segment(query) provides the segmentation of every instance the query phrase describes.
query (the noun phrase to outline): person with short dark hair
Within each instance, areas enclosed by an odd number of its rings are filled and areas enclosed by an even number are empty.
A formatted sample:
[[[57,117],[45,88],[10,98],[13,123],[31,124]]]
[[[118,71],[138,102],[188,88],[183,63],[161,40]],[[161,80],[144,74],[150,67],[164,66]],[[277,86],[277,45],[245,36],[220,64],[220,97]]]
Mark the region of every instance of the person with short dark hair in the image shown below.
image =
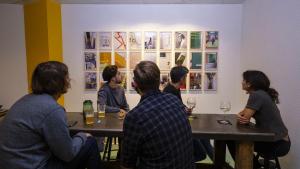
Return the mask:
[[[31,168],[48,169],[52,168],[61,169],[65,168],[72,169],[99,169],[100,165],[100,157],[98,153],[97,143],[93,137],[88,133],[78,133],[71,138],[67,123],[65,109],[57,103],[57,99],[66,92],[70,85],[69,75],[67,66],[61,62],[53,61],[47,61],[39,64],[34,70],[32,78],[32,93],[24,96],[15,103],[10,109],[7,114],[1,122],[0,127],[0,163],[1,169],[33,169]]]
[[[160,71],[156,64],[150,61],[142,61],[135,67],[134,72],[133,85],[137,92],[141,95],[141,99],[137,106],[130,111],[128,113],[125,117],[123,128],[124,135],[123,140],[123,148],[121,152],[121,168],[157,169],[194,169],[192,131],[186,113],[185,108],[179,99],[175,95],[160,92],[159,88],[160,78]]]
[[[172,68],[170,72],[170,76],[171,80],[163,90],[163,92],[171,93],[175,95],[182,101],[180,90],[180,86],[184,85],[186,80],[187,75],[189,71],[185,66],[176,66]],[[188,110],[189,112],[192,110]]]
[[[256,122],[256,126],[267,129],[274,133],[275,133],[275,142],[254,142],[254,151],[259,153],[265,156],[284,156],[289,152],[291,144],[288,133],[288,130],[285,125],[281,117],[280,112],[276,104],[280,103],[279,102],[278,93],[274,88],[270,88],[270,80],[263,72],[255,70],[248,70],[243,73],[242,89],[246,91],[249,96],[247,104],[243,110],[237,114],[237,119],[238,123],[243,124],[249,124],[251,118],[254,118]],[[227,143],[232,156],[235,157],[235,145],[233,141]],[[258,159],[254,159],[254,166],[256,167],[258,164]]]
[[[163,92],[168,93],[170,93],[178,97],[181,101],[184,106],[188,114],[192,114],[193,108],[189,108],[183,104],[183,103],[180,90],[180,86],[184,84],[185,84],[186,78],[189,71],[185,66],[176,66],[171,69],[170,74],[171,80],[164,89]],[[214,158],[214,151],[209,139],[193,139],[194,151],[194,160],[197,161],[204,160],[206,157],[206,153],[210,158],[212,161]]]
[[[118,114],[120,118],[124,118],[124,117],[129,110],[129,106],[126,99],[125,94],[124,88],[120,85],[122,82],[122,78],[121,74],[118,70],[118,67],[115,65],[109,65],[104,68],[102,75],[104,81],[106,81],[98,91],[98,95],[97,104],[105,104],[105,113],[118,113]],[[102,150],[103,148],[103,142],[104,138],[99,138],[99,149]],[[119,136],[118,140],[119,144],[119,150],[121,149],[121,144],[122,140]],[[117,159],[119,159],[119,151],[118,151],[117,155]]]
[[[125,94],[124,88],[119,85],[122,83],[122,79],[121,74],[118,70],[118,67],[115,65],[109,65],[104,68],[102,75],[103,79],[103,80],[107,82],[99,89],[98,94],[98,101],[97,99],[98,104],[104,104],[106,105],[105,110],[106,113],[125,113],[129,110],[129,106],[126,99]]]

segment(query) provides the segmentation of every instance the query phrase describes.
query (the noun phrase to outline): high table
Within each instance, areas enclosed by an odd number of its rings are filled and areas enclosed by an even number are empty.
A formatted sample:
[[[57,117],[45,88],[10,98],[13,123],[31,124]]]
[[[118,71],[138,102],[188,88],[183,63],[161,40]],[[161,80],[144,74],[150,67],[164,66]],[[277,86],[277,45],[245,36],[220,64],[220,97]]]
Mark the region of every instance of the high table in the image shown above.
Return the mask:
[[[192,129],[193,136],[196,138],[201,138],[214,139],[215,146],[215,151],[214,168],[219,169],[224,165],[225,161],[225,153],[226,148],[225,141],[228,140],[234,140],[236,143],[236,150],[235,169],[252,169],[253,153],[253,142],[258,141],[274,141],[275,134],[267,130],[258,128],[253,125],[240,125],[236,123],[236,115],[230,114],[225,115],[225,119],[230,121],[233,124],[229,125],[220,124],[216,121],[224,118],[224,115],[220,114],[196,114],[194,118],[190,119],[190,122]],[[70,128],[70,133],[74,134],[78,132],[86,132],[90,133],[95,136],[100,136],[123,137],[123,120],[118,118],[117,114],[109,114],[107,113],[104,119],[102,119],[101,123],[96,123],[93,125],[88,126],[83,123],[82,113],[76,112],[68,112],[67,117],[69,121],[77,121],[76,125]]]

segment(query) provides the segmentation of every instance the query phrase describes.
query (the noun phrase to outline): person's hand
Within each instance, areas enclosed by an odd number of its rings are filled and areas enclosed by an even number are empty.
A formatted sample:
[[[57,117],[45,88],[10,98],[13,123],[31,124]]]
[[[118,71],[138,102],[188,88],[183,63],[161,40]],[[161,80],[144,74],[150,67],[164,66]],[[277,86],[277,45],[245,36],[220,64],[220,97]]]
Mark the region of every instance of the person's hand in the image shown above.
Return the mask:
[[[193,108],[191,108],[185,107],[185,109],[187,113],[187,115],[191,115],[193,110]]]
[[[237,120],[239,124],[246,124],[250,123],[250,119],[249,119],[243,116],[245,115],[241,112],[237,114]]]
[[[120,111],[118,115],[120,119],[124,119],[124,117],[125,117],[127,112],[123,109],[120,109]]]
[[[93,136],[89,133],[85,133],[86,135],[86,137],[91,137]]]

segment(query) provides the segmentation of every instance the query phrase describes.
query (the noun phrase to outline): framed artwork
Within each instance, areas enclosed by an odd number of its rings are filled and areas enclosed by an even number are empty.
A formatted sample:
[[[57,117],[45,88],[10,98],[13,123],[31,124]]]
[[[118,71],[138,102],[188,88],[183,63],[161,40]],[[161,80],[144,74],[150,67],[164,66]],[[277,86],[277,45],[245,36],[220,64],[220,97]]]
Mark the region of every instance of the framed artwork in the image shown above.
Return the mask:
[[[175,52],[175,65],[178,66],[186,66],[187,64],[187,53],[185,52]]]
[[[104,71],[103,70],[107,65],[111,65],[112,59],[111,52],[101,52],[99,53],[99,57],[100,63],[99,61],[100,65],[100,71]]]
[[[133,79],[134,75],[133,72],[130,72],[128,82],[129,80],[129,87],[128,87],[131,92],[135,92],[135,90],[133,86]]]
[[[157,39],[157,33],[155,32],[145,32],[145,36],[144,45],[145,49],[156,49]]]
[[[112,48],[112,33],[110,32],[99,32],[99,49],[102,50],[108,50]]]
[[[97,73],[95,72],[85,72],[85,89],[88,90],[97,90]]]
[[[126,67],[127,60],[126,53],[126,52],[115,52],[115,65],[121,70],[126,70],[127,65]]]
[[[216,31],[207,31],[206,34],[206,48],[209,49],[217,49],[219,45],[219,41],[218,32]]]
[[[137,50],[141,49],[142,45],[142,33],[140,32],[130,32],[129,35],[129,49],[132,50]]]
[[[165,50],[170,50],[172,47],[172,33],[170,32],[160,32],[160,49]]]
[[[114,32],[114,49],[117,50],[126,50],[127,48],[126,37],[127,39],[126,32]]]
[[[171,68],[171,52],[161,52],[160,54],[159,61],[159,65],[158,63],[160,70],[170,70]]]
[[[84,39],[85,49],[96,49],[96,39],[97,33],[95,32],[84,32]]]
[[[137,64],[141,61],[141,52],[130,52],[129,55],[129,67],[130,69],[134,69]]]
[[[161,73],[160,78],[160,84],[159,88],[162,92],[163,90],[167,85],[170,80],[170,77],[169,73]]]
[[[205,75],[205,88],[203,88],[207,91],[216,91],[217,89],[217,73],[215,72],[206,72]]]
[[[192,72],[191,74],[190,72],[190,90],[201,90],[201,85],[202,79],[201,74],[200,72],[194,73],[196,72]]]
[[[97,67],[96,58],[96,53],[94,52],[84,52],[85,68],[86,71],[96,71]]]
[[[127,88],[127,77],[126,72],[119,72],[121,73],[122,81],[120,85],[126,90]]]
[[[191,49],[201,49],[201,44],[202,46],[201,41],[201,32],[199,31],[197,32],[191,32],[190,35],[190,45]]]
[[[187,32],[183,31],[181,32],[175,32],[175,38],[174,36],[175,42],[175,49],[187,49]]]
[[[155,52],[145,52],[144,55],[144,59],[143,60],[151,61],[155,63],[156,63],[156,57],[157,59],[156,54]]]
[[[104,72],[99,72],[99,88],[100,88],[105,84],[105,80],[104,82],[102,74]]]
[[[190,69],[202,69],[202,53],[200,52],[192,52],[191,55],[190,65]]]
[[[208,52],[207,54],[206,52],[205,63],[205,69],[208,70],[216,70],[217,68],[217,53],[215,52]]]

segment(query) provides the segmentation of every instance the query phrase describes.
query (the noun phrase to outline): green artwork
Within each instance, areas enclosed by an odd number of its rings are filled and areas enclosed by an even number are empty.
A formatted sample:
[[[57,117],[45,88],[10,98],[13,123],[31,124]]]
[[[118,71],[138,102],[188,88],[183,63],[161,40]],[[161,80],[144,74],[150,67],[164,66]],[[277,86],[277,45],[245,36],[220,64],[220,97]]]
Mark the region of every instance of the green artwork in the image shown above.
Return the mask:
[[[202,53],[200,52],[196,52],[198,53],[192,53],[191,60],[191,65],[190,69],[201,69],[202,67]]]
[[[191,49],[200,49],[201,47],[201,32],[191,32]]]

